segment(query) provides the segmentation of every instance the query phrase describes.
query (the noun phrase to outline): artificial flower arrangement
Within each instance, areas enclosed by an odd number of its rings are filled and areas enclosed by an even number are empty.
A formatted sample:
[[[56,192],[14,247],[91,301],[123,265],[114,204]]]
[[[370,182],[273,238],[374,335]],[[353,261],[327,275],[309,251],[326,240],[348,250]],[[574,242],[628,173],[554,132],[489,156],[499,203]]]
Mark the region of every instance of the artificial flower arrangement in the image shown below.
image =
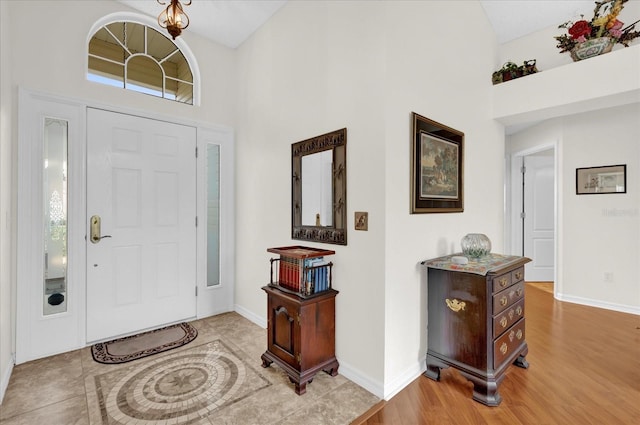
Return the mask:
[[[569,34],[554,37],[558,42],[557,46],[560,50],[560,53],[571,52],[573,57],[574,49],[579,48],[581,43],[606,37],[605,43],[610,51],[614,44],[619,43],[627,47],[632,40],[640,36],[640,31],[634,31],[636,23],[640,22],[639,20],[625,27],[623,22],[617,19],[627,0],[605,0],[603,1],[595,1],[594,17],[589,21],[582,19],[575,22],[569,21],[557,27],[567,29]],[[573,60],[577,60],[575,56]]]

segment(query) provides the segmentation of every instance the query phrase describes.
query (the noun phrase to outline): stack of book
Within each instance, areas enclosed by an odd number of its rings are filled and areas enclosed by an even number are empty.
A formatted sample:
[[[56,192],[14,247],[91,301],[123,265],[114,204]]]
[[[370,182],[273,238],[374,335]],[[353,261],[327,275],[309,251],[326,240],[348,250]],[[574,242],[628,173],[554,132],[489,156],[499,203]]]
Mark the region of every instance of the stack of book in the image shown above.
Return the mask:
[[[280,286],[299,292],[301,287],[301,277],[303,276],[304,260],[296,258],[281,256],[279,263],[279,272],[277,280]]]
[[[329,274],[330,264],[325,262],[323,257],[319,257],[305,260],[305,268],[304,293],[308,295],[324,291],[329,289]]]
[[[324,256],[333,254],[335,252],[311,248],[294,246],[296,247],[272,248],[268,249],[269,252],[274,252],[280,254],[280,259],[271,259],[272,265],[272,279],[271,283],[304,296],[316,294],[327,290],[331,288],[331,271],[332,263],[325,261]],[[274,270],[273,265],[274,261],[280,263],[276,269],[275,280],[273,274]]]

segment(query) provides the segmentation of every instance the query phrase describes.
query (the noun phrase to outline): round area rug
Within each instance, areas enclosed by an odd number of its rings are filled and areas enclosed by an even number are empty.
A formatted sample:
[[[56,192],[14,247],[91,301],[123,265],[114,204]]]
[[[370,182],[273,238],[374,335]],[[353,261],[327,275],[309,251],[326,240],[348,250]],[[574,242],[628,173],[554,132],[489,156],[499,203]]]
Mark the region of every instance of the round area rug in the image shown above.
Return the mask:
[[[114,380],[110,389],[104,393],[103,422],[111,424],[139,424],[154,421],[159,423],[188,424],[207,416],[222,406],[242,396],[238,391],[244,383],[247,372],[244,363],[218,341],[180,353],[162,357],[126,371]]]

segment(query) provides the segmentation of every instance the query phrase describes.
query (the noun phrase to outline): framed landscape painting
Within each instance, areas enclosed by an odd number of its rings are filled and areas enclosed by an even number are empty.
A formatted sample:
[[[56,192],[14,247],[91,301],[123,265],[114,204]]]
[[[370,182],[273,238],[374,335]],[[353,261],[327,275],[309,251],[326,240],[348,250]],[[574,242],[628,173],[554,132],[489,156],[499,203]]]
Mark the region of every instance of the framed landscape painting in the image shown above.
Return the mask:
[[[463,212],[463,163],[464,133],[441,124],[424,117],[414,112],[412,116],[413,123],[412,142],[411,177],[411,213],[430,213]]]

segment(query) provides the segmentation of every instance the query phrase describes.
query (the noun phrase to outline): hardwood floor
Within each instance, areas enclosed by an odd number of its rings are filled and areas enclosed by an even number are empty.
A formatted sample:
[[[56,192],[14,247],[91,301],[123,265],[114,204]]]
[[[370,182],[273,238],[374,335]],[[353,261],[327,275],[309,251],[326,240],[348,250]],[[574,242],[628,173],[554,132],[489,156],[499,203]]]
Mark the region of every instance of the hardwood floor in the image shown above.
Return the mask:
[[[442,370],[440,383],[422,375],[387,402],[380,403],[353,423],[367,425],[392,424],[483,425],[514,425],[571,424],[616,425],[637,424],[640,419],[640,316],[556,301],[548,289],[540,285],[526,284],[526,338],[529,349],[529,370],[511,366],[499,388],[503,401],[498,407],[488,407],[472,400],[472,384],[453,369]]]

